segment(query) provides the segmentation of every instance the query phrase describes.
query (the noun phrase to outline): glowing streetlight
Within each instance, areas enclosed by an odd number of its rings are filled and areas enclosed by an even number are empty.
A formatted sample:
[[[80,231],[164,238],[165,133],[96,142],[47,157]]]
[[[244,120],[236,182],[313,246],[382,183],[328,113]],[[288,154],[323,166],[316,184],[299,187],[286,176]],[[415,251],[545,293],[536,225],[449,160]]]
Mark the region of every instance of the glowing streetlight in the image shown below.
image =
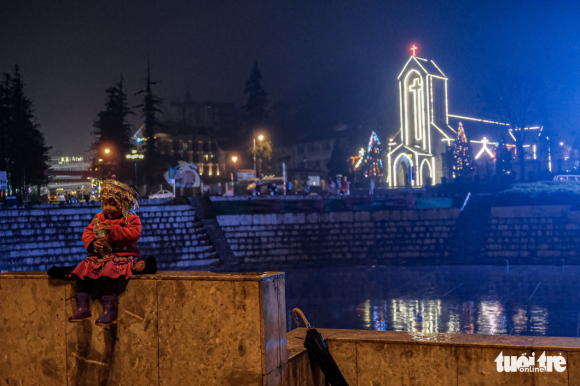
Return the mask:
[[[256,138],[254,135],[253,142],[253,155],[254,167],[255,177],[257,177],[256,158]],[[264,136],[260,134],[258,137],[259,142],[260,141],[264,140]]]
[[[236,194],[236,188],[237,170],[237,166],[236,161],[237,163],[238,157],[236,156],[232,156],[232,158],[231,158],[234,164],[234,170],[233,187],[233,191],[234,197]]]
[[[564,144],[564,142],[560,142],[560,146],[563,146]]]
[[[134,163],[134,173],[135,175],[134,184],[137,188],[138,187],[137,170],[137,162],[136,160],[140,159],[144,159],[144,155],[142,154],[137,154],[137,150],[133,150],[132,149],[131,154],[126,154],[126,159],[130,159],[135,160]]]
[[[111,153],[110,152],[110,149],[109,148],[105,148],[104,152],[107,154]]]
[[[97,160],[100,162],[103,162],[103,159],[102,158]]]

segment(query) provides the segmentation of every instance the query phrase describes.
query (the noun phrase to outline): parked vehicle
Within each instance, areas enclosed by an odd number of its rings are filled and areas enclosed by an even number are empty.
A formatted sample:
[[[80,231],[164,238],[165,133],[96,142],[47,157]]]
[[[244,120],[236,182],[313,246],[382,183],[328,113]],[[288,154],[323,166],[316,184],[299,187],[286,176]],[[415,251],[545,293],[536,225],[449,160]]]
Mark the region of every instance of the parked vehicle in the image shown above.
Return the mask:
[[[283,195],[283,181],[282,177],[272,177],[270,178],[266,177],[261,180],[261,185],[257,185],[258,179],[252,179],[248,180],[248,184],[246,188],[246,195],[252,195],[258,192],[254,192],[257,186],[259,186],[261,196],[262,195],[269,195],[268,189],[268,185],[272,183],[276,184],[277,191],[277,195]]]
[[[49,203],[54,204],[62,203],[66,202],[65,196],[63,195],[50,195],[52,196],[48,196],[48,199]]]
[[[553,178],[554,181],[580,181],[580,175],[558,175]]]
[[[170,198],[174,198],[174,194],[172,192],[165,190],[161,190],[156,193],[149,196],[150,199],[157,199]]]

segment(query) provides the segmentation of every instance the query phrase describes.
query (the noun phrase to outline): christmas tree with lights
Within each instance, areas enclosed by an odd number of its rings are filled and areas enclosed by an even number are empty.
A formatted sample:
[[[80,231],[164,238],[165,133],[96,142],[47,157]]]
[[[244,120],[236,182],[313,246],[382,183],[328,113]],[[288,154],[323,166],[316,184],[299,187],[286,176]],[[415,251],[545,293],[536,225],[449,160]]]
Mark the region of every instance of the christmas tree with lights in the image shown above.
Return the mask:
[[[380,141],[378,137],[374,131],[373,131],[370,137],[366,153],[364,160],[363,169],[365,177],[383,177],[383,165],[381,157],[382,150]]]
[[[473,170],[473,165],[471,159],[471,150],[468,142],[465,135],[464,129],[460,121],[457,133],[457,137],[455,141],[453,152],[454,161],[453,166],[453,177],[461,177],[468,176]]]

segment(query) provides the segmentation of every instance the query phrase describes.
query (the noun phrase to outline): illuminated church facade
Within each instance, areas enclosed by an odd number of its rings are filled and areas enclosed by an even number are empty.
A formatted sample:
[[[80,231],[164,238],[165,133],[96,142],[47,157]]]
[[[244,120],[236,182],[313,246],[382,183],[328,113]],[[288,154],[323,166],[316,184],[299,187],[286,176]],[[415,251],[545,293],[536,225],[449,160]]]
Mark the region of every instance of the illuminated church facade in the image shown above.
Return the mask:
[[[386,159],[388,185],[392,188],[409,187],[421,187],[440,183],[442,177],[453,178],[453,172],[444,158],[457,137],[457,132],[460,127],[464,128],[471,147],[476,169],[487,171],[488,175],[494,173],[495,149],[500,138],[504,134],[515,143],[515,139],[508,124],[504,123],[449,114],[448,97],[448,78],[433,60],[424,59],[412,55],[398,76],[400,125],[399,130],[389,141]],[[536,160],[536,145],[526,145],[530,150],[526,158]],[[529,127],[541,134],[542,127]],[[514,148],[515,144],[509,144],[507,148]],[[413,54],[416,47],[412,46]],[[531,136],[532,140],[538,136]]]

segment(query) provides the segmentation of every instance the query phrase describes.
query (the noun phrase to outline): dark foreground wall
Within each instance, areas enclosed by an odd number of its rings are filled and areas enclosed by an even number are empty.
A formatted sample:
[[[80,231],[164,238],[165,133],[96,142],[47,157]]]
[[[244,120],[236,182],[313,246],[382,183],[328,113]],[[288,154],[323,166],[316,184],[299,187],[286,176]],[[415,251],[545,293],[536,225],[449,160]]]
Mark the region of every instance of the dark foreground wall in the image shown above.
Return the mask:
[[[100,210],[100,206],[59,207],[47,205],[30,208],[8,209],[0,210],[0,270],[46,270],[53,265],[77,265],[86,255],[86,251],[81,241],[83,230]],[[143,256],[155,256],[161,269],[208,266],[220,262],[217,257],[200,222],[195,221],[193,208],[188,205],[162,206],[142,206],[138,213],[141,219],[143,228],[139,246]]]
[[[218,220],[234,253],[241,263],[249,266],[270,265],[276,264],[280,266],[314,264],[433,264],[442,263],[448,259],[450,243],[460,211],[459,209],[416,209],[414,210],[387,210],[371,212],[293,213],[279,214],[231,215],[218,216]]]

